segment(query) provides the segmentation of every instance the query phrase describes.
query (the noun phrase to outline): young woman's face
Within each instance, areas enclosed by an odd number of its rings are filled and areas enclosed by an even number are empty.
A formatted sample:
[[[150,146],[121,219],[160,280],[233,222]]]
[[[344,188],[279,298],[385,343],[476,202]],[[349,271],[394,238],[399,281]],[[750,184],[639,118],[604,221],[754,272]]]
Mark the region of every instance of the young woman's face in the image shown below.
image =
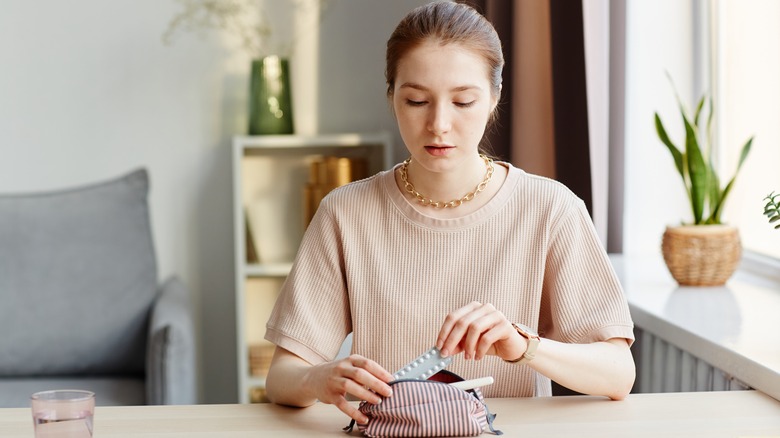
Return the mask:
[[[436,42],[427,42],[409,51],[398,64],[393,95],[393,106],[402,138],[414,160],[430,171],[445,172],[454,169],[466,159],[474,157],[497,99],[491,94],[487,63],[480,55],[456,43],[441,45]]]

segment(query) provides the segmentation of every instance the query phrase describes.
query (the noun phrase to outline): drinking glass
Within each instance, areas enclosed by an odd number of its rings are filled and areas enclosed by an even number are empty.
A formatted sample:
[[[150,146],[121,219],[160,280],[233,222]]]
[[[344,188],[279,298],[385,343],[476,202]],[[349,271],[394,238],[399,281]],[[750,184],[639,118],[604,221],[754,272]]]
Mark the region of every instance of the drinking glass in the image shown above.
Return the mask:
[[[36,438],[92,438],[95,396],[93,392],[82,390],[52,390],[39,392],[31,395],[31,402],[35,433]]]

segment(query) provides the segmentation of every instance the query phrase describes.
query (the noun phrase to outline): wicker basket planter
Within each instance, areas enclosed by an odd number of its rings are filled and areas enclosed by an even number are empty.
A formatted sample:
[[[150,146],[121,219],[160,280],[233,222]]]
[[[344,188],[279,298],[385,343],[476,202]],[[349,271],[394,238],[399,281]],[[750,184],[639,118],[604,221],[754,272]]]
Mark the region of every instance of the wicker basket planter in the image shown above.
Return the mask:
[[[724,225],[685,225],[667,227],[662,240],[662,250],[664,259],[672,276],[682,286],[714,286],[723,285],[731,276],[738,266],[741,256],[741,244],[739,234],[736,227]]]

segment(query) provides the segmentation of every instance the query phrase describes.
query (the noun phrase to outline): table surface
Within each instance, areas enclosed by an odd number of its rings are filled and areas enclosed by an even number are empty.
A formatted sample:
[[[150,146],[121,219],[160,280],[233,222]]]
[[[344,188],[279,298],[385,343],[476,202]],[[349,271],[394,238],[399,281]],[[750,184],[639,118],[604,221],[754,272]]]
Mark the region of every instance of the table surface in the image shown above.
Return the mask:
[[[780,437],[780,402],[760,392],[749,391],[650,394],[633,394],[623,401],[611,401],[603,397],[581,396],[487,399],[489,409],[497,414],[494,425],[508,436],[583,437]],[[222,405],[98,407],[95,412],[95,437],[227,437],[334,437],[359,436],[357,428],[348,436],[341,429],[348,424],[348,418],[331,405],[319,404],[303,409],[267,404]],[[31,438],[33,434],[30,408],[0,409],[0,438]]]

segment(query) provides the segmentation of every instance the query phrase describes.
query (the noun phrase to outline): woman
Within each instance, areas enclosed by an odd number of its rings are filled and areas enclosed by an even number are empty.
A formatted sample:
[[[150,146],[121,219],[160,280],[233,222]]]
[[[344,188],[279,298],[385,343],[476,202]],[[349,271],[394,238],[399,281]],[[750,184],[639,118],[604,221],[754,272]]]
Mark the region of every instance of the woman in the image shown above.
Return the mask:
[[[582,202],[560,183],[526,173],[508,163],[494,162],[477,149],[499,101],[503,60],[496,30],[479,14],[465,5],[438,1],[413,10],[399,24],[387,44],[386,91],[411,158],[389,170],[336,190],[324,198],[303,240],[294,265],[267,326],[266,338],[278,345],[267,380],[267,393],[272,402],[304,407],[317,401],[333,404],[360,423],[368,420],[345,398],[349,395],[375,404],[390,393],[391,373],[434,344],[446,355],[458,355],[449,369],[467,379],[493,375],[496,384],[483,388],[486,397],[550,395],[550,379],[578,392],[624,399],[634,382],[635,368],[629,348],[633,338],[633,326],[622,291]],[[353,332],[352,356],[333,361],[346,334]]]

